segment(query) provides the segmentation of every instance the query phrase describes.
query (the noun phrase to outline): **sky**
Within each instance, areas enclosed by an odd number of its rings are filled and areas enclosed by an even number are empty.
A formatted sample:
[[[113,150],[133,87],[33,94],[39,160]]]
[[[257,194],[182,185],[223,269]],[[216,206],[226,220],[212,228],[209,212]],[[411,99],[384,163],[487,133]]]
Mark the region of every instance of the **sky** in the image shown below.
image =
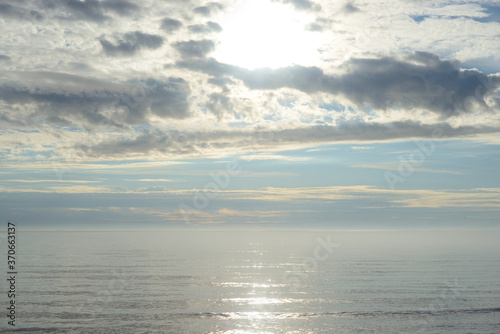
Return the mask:
[[[166,1],[88,0],[0,1],[0,217],[31,229],[253,228],[358,229],[498,229],[500,216],[500,6],[497,1],[385,0],[333,1],[291,0]]]

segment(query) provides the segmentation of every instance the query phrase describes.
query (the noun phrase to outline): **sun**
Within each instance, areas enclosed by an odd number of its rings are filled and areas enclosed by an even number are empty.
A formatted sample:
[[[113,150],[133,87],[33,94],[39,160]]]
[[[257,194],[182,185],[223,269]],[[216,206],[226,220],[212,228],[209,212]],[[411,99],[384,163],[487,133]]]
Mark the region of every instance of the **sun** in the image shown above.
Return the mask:
[[[235,7],[227,12],[220,23],[223,29],[218,42],[217,48],[213,54],[218,61],[250,69],[266,67],[275,68],[284,67],[292,64],[311,65],[319,58],[317,33],[308,31],[304,28],[311,20],[308,14],[295,11],[290,6],[272,2],[268,0],[242,0]]]

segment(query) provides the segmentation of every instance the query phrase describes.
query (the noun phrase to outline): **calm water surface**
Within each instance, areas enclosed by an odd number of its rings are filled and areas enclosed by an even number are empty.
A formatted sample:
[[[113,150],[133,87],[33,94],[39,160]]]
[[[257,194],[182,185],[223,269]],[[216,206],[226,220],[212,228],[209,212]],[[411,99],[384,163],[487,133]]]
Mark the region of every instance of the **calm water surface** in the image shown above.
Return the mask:
[[[280,232],[33,232],[25,232],[18,234],[17,332],[54,333],[377,333],[500,333],[500,232],[315,232],[308,231]],[[3,316],[0,331],[8,334],[7,318]],[[2,292],[1,304],[7,306],[6,294]],[[6,282],[2,281],[2,290],[6,291]]]

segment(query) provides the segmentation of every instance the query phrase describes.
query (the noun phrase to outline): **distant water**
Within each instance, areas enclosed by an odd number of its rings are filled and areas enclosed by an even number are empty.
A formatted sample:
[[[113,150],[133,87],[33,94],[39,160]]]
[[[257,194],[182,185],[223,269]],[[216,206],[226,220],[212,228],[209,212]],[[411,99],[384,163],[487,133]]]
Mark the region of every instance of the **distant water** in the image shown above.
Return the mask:
[[[374,333],[500,333],[500,233],[494,232],[202,232],[21,232],[19,236],[17,332],[50,333]],[[9,333],[6,316],[2,315],[0,332]],[[2,293],[0,301],[5,314],[6,294]],[[2,279],[2,292],[7,284]]]

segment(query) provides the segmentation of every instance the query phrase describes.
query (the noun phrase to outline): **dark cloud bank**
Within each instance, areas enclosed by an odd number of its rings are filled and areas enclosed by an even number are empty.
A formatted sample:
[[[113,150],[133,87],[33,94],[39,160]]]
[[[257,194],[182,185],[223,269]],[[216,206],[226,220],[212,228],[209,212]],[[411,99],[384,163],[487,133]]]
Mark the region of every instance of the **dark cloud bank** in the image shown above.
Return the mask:
[[[83,154],[95,157],[111,155],[124,151],[130,154],[159,153],[175,155],[200,155],[227,148],[246,150],[272,148],[288,144],[310,144],[340,142],[402,140],[438,138],[455,138],[494,133],[498,133],[500,129],[495,126],[468,126],[454,127],[444,121],[459,110],[472,113],[477,109],[462,109],[470,96],[491,112],[498,112],[498,104],[489,110],[484,100],[500,87],[499,76],[483,74],[476,70],[461,70],[458,63],[443,60],[429,53],[418,52],[398,57],[385,57],[373,59],[353,59],[342,66],[343,73],[336,76],[328,74],[316,67],[291,66],[286,68],[249,70],[218,62],[214,59],[204,58],[205,52],[195,52],[200,44],[191,41],[177,46],[189,46],[185,50],[179,49],[185,60],[179,62],[177,66],[211,75],[210,81],[223,87],[225,82],[231,82],[230,78],[241,80],[249,89],[273,90],[285,87],[308,93],[325,92],[346,97],[358,105],[367,105],[379,109],[395,108],[410,117],[413,108],[420,108],[440,115],[443,122],[434,124],[424,124],[417,120],[411,120],[388,123],[370,123],[359,120],[338,122],[334,125],[314,125],[274,131],[242,129],[226,131],[186,132],[152,130],[144,131],[130,139],[79,147]],[[229,98],[225,94],[213,93],[208,96],[207,109],[221,120],[223,113],[231,112],[233,107]],[[256,143],[254,138],[268,138]]]
[[[424,139],[437,139],[463,137],[480,134],[498,133],[498,128],[485,126],[481,127],[466,126],[455,128],[446,123],[432,124],[424,124],[414,121],[406,121],[388,124],[372,123],[348,122],[336,126],[328,125],[319,125],[300,128],[279,130],[231,131],[218,131],[194,132],[164,131],[156,129],[144,130],[130,138],[113,141],[109,140],[91,145],[78,145],[73,148],[86,156],[95,158],[106,157],[118,157],[134,155],[165,154],[172,156],[183,156],[200,157],[204,155],[208,156],[212,153],[229,148],[236,149],[240,152],[273,148],[286,144],[310,144],[373,141]]]
[[[140,7],[133,2],[125,0],[106,0],[102,1],[94,0],[61,0],[27,1],[9,1],[4,0],[0,2],[0,16],[10,19],[15,19],[29,21],[34,23],[41,22],[49,18],[58,18],[64,20],[76,21],[81,20],[99,23],[111,19],[110,15],[125,16],[130,16],[140,11]]]
[[[27,106],[31,105],[37,107],[30,118],[22,120],[27,124],[35,118],[44,120],[50,124],[62,126],[77,126],[92,127],[98,125],[113,126],[119,128],[125,128],[130,125],[147,123],[150,116],[154,115],[165,118],[185,118],[189,116],[189,107],[188,98],[190,91],[188,83],[182,78],[171,77],[163,80],[153,79],[132,80],[121,83],[92,79],[73,75],[49,72],[6,72],[0,79],[0,99],[11,105]]]
[[[430,111],[445,117],[452,116],[457,110],[466,106],[472,97],[482,109],[489,109],[484,99],[493,94],[500,86],[500,77],[496,75],[488,75],[476,70],[460,70],[457,63],[439,59],[436,55],[423,52],[416,52],[402,57],[386,57],[371,59],[352,59],[343,65],[344,73],[336,76],[327,74],[321,69],[317,67],[292,66],[278,69],[262,68],[264,69],[249,70],[217,62],[215,59],[182,60],[178,65],[187,69],[206,73],[214,77],[229,76],[240,80],[251,89],[273,90],[286,87],[296,89],[305,93],[326,92],[335,95],[343,95],[359,106],[369,106],[376,109],[387,109],[394,108],[408,110],[419,108]],[[497,96],[496,107],[500,104]]]

